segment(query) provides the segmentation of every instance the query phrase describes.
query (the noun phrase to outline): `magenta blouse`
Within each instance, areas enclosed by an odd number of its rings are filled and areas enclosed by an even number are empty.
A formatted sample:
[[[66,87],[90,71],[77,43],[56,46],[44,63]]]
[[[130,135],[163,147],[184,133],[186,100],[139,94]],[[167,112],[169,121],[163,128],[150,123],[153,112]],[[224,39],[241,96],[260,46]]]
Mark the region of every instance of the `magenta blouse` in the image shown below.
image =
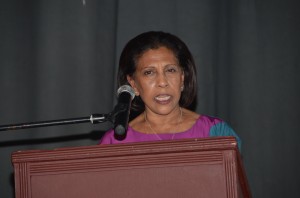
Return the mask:
[[[126,138],[124,140],[120,141],[114,138],[114,133],[113,129],[108,130],[103,136],[101,140],[100,139],[100,144],[110,144],[127,143],[138,142],[153,141],[168,140],[172,140],[188,138],[201,138],[217,136],[235,136],[240,150],[241,146],[241,140],[230,126],[225,122],[221,119],[204,115],[201,115],[197,120],[193,126],[189,129],[185,131],[173,134],[174,133],[162,134],[147,134],[136,131],[129,126],[127,132]]]

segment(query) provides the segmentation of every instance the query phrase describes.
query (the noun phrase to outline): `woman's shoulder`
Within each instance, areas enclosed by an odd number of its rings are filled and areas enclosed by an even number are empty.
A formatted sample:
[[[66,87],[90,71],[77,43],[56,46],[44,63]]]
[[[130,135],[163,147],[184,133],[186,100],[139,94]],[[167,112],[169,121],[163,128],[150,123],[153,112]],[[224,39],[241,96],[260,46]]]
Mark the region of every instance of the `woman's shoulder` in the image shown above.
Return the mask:
[[[220,118],[208,115],[203,114],[202,113],[199,117],[198,121],[201,122],[208,124],[210,124],[214,125],[220,123],[225,123],[223,122],[225,121]]]
[[[219,123],[223,123],[224,121],[221,119],[217,117],[210,116],[205,114],[199,114],[193,111],[186,109],[184,111],[186,115],[185,123],[191,123],[188,125],[192,126],[199,125],[207,125],[211,126],[215,125]]]
[[[201,116],[201,115],[195,112],[188,109],[183,109],[183,121],[182,119],[183,130],[181,131],[185,131],[193,127],[198,121]]]

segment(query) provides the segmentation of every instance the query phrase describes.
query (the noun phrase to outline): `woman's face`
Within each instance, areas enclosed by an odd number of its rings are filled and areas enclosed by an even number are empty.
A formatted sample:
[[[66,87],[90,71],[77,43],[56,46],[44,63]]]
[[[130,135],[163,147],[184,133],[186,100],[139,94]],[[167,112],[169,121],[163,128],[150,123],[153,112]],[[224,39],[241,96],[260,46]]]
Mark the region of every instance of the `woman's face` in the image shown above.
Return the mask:
[[[164,115],[171,113],[175,108],[179,106],[179,101],[184,82],[184,74],[177,60],[172,51],[164,47],[159,47],[161,48],[146,51],[136,62],[136,70],[132,77],[127,75],[127,80],[134,89],[137,95],[139,95],[144,102],[146,110],[149,110],[157,114]]]

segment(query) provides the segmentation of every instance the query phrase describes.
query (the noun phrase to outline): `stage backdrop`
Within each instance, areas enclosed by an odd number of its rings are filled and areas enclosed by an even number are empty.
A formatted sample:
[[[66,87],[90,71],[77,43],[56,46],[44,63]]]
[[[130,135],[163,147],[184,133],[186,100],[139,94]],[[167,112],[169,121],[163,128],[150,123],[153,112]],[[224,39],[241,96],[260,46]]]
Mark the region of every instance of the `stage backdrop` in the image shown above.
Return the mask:
[[[119,0],[12,0],[0,2],[0,125],[6,124],[88,116],[93,113],[109,113],[115,105],[116,73],[119,55],[126,42],[136,35],[148,30],[160,30],[173,33],[185,41],[195,57],[198,74],[198,97],[195,111],[224,119],[232,126],[243,140],[242,155],[254,198],[279,197],[300,197],[299,150],[300,86],[299,69],[300,27],[299,0],[259,0]],[[110,123],[93,125],[86,124],[1,132],[0,143],[1,150],[0,179],[0,191],[3,198],[13,198],[13,170],[10,156],[13,151],[33,149],[50,149],[54,148],[97,144],[102,134],[111,127]]]

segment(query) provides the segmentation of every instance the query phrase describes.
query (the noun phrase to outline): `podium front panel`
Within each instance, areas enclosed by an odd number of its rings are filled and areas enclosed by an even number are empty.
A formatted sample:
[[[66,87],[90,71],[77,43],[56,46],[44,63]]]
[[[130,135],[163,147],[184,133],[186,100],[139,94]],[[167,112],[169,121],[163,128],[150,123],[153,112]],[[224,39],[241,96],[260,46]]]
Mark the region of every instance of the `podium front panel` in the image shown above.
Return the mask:
[[[244,194],[240,184],[239,173],[239,165],[237,155],[236,143],[231,138],[223,139],[212,139],[168,141],[113,145],[104,145],[59,149],[48,151],[22,151],[13,154],[13,161],[15,169],[16,197],[29,198],[76,198],[87,197],[91,198],[108,197],[120,197],[124,198],[135,197],[170,197],[174,198],[207,197],[216,197],[220,198],[231,197],[240,197]]]

